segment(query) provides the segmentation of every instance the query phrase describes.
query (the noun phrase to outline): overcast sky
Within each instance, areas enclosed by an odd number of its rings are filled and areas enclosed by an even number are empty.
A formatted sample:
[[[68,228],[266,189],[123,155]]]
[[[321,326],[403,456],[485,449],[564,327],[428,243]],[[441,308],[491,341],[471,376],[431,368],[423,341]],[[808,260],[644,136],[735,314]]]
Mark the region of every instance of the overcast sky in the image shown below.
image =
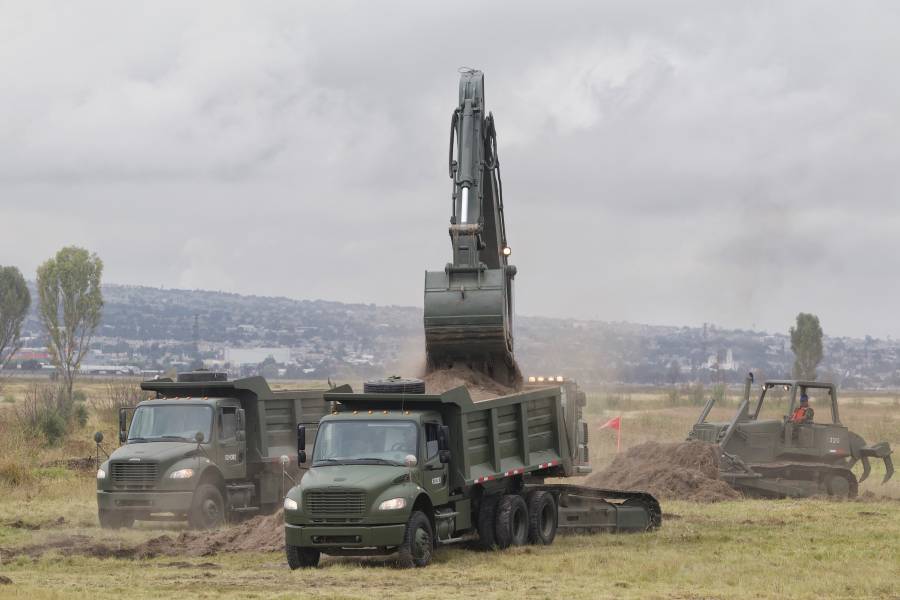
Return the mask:
[[[900,4],[894,2],[491,2],[216,2],[72,3],[0,0],[0,264],[17,265],[31,279],[38,264],[64,245],[76,244],[97,252],[104,261],[106,282],[421,306],[425,269],[439,270],[450,259],[447,154],[449,119],[457,100],[458,66],[480,67],[486,74],[486,104],[497,120],[509,240],[518,269],[516,302],[520,314],[683,325],[714,324],[785,332],[798,311],[816,312],[829,335],[900,335]]]

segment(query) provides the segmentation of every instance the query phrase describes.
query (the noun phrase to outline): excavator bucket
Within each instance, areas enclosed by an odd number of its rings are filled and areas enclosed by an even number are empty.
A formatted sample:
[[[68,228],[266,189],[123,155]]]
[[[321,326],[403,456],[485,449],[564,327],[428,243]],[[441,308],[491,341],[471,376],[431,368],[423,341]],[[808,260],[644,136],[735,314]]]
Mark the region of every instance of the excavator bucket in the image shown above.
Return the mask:
[[[509,263],[511,252],[506,235],[496,131],[493,115],[485,109],[483,72],[464,68],[460,73],[459,104],[451,116],[448,174],[453,181],[449,232],[453,260],[441,271],[426,271],[424,301],[424,322],[428,370],[444,369],[461,364],[487,375],[502,384],[516,387],[521,381],[521,375],[514,359],[512,327],[513,303],[513,281],[517,268]]]
[[[513,340],[510,328],[511,299],[508,293],[510,276],[505,268],[468,272],[449,271],[426,272],[424,304],[424,324],[429,370],[449,368],[458,363],[484,373],[504,385],[515,386],[521,382],[521,375],[513,357]]]
[[[861,482],[867,479],[871,472],[871,467],[868,458],[881,458],[884,462],[886,472],[882,482],[885,483],[891,479],[894,473],[894,468],[891,456],[892,452],[890,446],[887,442],[881,442],[868,446],[861,447],[857,451],[858,455],[853,458],[858,458],[862,464],[863,468],[863,473],[859,480]]]

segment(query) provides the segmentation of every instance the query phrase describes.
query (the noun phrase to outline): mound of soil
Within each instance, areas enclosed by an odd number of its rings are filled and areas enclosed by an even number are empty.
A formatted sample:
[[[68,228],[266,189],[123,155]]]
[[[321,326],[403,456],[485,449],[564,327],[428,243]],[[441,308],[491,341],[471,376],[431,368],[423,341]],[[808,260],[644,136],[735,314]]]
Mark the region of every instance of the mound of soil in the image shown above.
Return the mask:
[[[54,549],[66,555],[76,554],[102,558],[138,559],[162,556],[210,556],[220,553],[250,551],[264,552],[281,551],[284,547],[284,535],[283,512],[271,515],[255,517],[239,524],[212,531],[185,531],[176,536],[162,535],[138,544],[129,544],[115,540],[97,540],[85,535],[54,536],[42,543],[15,548],[0,548],[0,554],[7,558],[19,555],[36,557]]]
[[[476,401],[490,399],[514,393],[517,389],[502,385],[486,375],[463,366],[456,366],[446,370],[437,370],[427,374],[423,377],[426,387],[426,394],[440,394],[454,388],[461,386],[467,387],[471,397]]]
[[[716,502],[740,497],[739,493],[718,477],[719,450],[717,445],[696,441],[678,443],[666,443],[648,442],[635,446],[616,456],[612,464],[606,470],[589,476],[585,484],[596,488],[645,491],[661,499],[673,499],[700,502]]]

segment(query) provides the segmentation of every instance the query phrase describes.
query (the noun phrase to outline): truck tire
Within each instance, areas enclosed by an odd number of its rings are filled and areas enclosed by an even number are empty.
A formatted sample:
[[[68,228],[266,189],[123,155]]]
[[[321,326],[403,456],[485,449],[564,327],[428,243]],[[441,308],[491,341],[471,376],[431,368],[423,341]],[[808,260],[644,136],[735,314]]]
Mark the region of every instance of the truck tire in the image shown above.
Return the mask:
[[[424,567],[431,563],[434,549],[434,540],[431,524],[427,516],[420,511],[414,511],[407,524],[403,541],[398,550],[398,563],[403,568]]]
[[[225,519],[225,509],[222,494],[216,486],[209,484],[201,484],[194,493],[191,508],[188,514],[188,520],[190,527],[197,529],[213,529],[223,524]]]
[[[320,558],[320,553],[317,549],[288,545],[285,546],[287,560],[289,567],[293,570],[300,568],[312,568],[318,565]]]
[[[498,506],[495,527],[495,538],[497,547],[504,550],[510,546],[521,546],[526,544],[528,539],[529,523],[528,510],[524,499],[516,494],[503,495]]]
[[[131,528],[134,522],[134,516],[127,512],[123,511],[108,510],[98,509],[98,517],[101,528],[108,529]]]
[[[551,493],[544,491],[536,491],[528,495],[527,505],[528,517],[528,542],[532,544],[549,545],[553,543],[557,531],[558,519],[558,511],[555,498]]]
[[[479,538],[479,544],[482,549],[489,550],[497,546],[495,532],[497,508],[500,498],[498,495],[490,495],[481,497],[477,520],[477,526]]]

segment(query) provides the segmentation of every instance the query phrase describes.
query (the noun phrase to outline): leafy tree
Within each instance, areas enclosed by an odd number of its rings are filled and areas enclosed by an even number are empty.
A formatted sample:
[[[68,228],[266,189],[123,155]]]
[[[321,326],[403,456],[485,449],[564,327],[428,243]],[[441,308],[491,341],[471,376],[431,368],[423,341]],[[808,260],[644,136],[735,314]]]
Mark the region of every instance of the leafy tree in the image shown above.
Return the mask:
[[[78,247],[71,246],[63,248],[37,269],[37,288],[39,299],[39,316],[49,338],[49,351],[53,362],[62,381],[62,407],[67,415],[73,401],[73,385],[82,360],[88,349],[91,338],[100,322],[103,300],[100,286],[103,264],[98,256]]]
[[[820,325],[819,318],[815,315],[807,313],[798,313],[795,326],[790,328],[791,348],[795,356],[793,375],[795,379],[816,380],[816,369],[823,357],[823,331]]]
[[[15,267],[0,267],[0,370],[3,369],[20,346],[21,326],[28,312],[31,301],[31,297],[25,281],[19,269]]]

